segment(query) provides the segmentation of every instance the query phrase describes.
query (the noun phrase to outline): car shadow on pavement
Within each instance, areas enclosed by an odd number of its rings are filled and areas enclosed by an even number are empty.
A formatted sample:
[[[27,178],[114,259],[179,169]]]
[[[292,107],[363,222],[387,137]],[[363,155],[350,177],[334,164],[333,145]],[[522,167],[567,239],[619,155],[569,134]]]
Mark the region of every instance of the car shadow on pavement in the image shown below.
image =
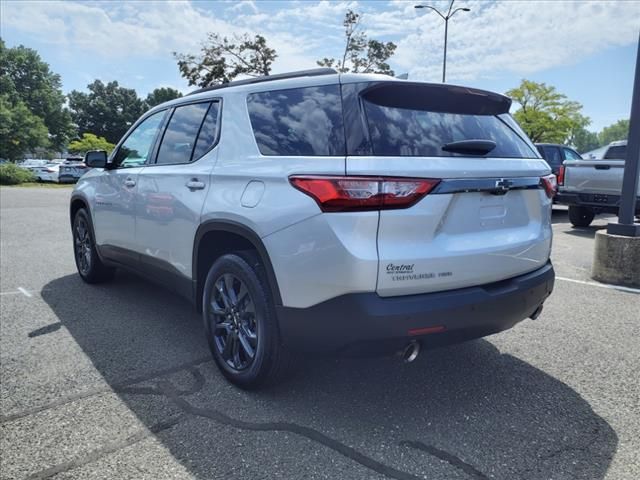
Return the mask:
[[[592,225],[588,227],[573,227],[569,230],[565,231],[564,233],[575,236],[579,237],[588,238],[595,238],[597,231],[606,229],[608,225]]]
[[[482,340],[423,353],[414,363],[406,365],[392,359],[301,359],[291,380],[261,392],[245,392],[226,383],[209,358],[200,319],[188,303],[171,293],[128,274],[119,272],[114,283],[96,286],[86,285],[75,274],[50,281],[41,295],[116,394],[185,469],[198,478],[401,478],[543,479],[548,478],[603,479],[617,448],[617,435],[607,422],[593,411],[588,402],[566,384],[514,356],[501,353],[490,341]],[[88,452],[85,459],[49,470],[55,473],[96,461],[101,452]],[[117,446],[103,450],[107,456],[117,450]]]

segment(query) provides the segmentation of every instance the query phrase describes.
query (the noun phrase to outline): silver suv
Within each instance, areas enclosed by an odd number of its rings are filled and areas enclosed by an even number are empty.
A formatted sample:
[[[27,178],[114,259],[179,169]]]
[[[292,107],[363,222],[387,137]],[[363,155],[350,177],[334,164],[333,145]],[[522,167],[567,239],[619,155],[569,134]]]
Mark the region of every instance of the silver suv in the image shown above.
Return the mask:
[[[551,202],[556,180],[534,146],[509,115],[510,100],[500,94],[451,85],[419,83],[366,74],[339,74],[327,68],[235,82],[205,89],[153,108],[130,128],[108,159],[105,152],[88,152],[85,163],[95,168],[81,178],[72,195],[70,209],[76,263],[81,277],[90,284],[113,278],[114,267],[126,267],[162,283],[191,300],[202,313],[208,342],[221,373],[237,385],[250,389],[275,380],[285,371],[293,352],[332,352],[350,356],[400,352],[411,361],[421,348],[459,342],[508,329],[523,319],[537,317],[553,288],[554,272],[549,260],[552,239]]]

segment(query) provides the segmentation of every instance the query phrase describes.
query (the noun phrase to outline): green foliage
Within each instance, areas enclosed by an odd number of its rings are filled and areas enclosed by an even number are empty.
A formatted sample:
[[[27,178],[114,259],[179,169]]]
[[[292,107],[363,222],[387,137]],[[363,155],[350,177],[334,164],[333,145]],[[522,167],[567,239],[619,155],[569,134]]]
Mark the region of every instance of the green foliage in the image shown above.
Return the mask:
[[[70,138],[76,133],[68,109],[64,106],[65,98],[62,92],[60,76],[50,71],[48,64],[43,61],[36,51],[22,46],[7,48],[2,40],[0,40],[0,92],[7,95],[12,105],[20,105],[20,102],[35,116],[40,118],[48,130],[48,141],[37,146],[49,146],[60,151]]]
[[[105,84],[101,80],[96,80],[88,86],[89,93],[80,92],[75,90],[69,93],[68,97],[73,119],[77,125],[80,134],[91,133],[105,138],[109,143],[116,143],[125,134],[128,129],[146,110],[146,105],[138,96],[135,90],[120,87],[116,80]]]
[[[342,59],[324,58],[316,62],[319,66],[334,68],[342,73],[350,72],[357,73],[379,73],[393,76],[394,72],[387,62],[394,53],[397,46],[392,42],[383,42],[368,39],[366,33],[362,31],[358,31],[362,16],[352,10],[348,10],[342,23],[345,28],[345,48]]]
[[[173,53],[177,61],[181,75],[188,80],[189,84],[204,87],[229,82],[241,74],[252,76],[269,75],[271,66],[277,55],[274,49],[269,48],[264,37],[259,34],[252,38],[247,34],[240,36],[235,36],[231,39],[219,35],[215,33],[210,33],[206,43],[202,46],[200,55]]]
[[[590,123],[590,119],[581,114],[582,107],[580,103],[568,100],[566,96],[560,93],[552,86],[523,79],[519,87],[505,93],[521,106],[513,115],[528,136],[535,142],[564,143],[571,140],[572,134]]]
[[[568,143],[574,146],[578,152],[582,153],[590,151],[595,149],[601,146],[599,141],[598,134],[594,132],[588,131],[585,127],[581,127],[576,129],[572,133],[572,138]]]
[[[115,146],[114,144],[109,142],[103,137],[99,137],[91,133],[84,133],[81,139],[72,141],[68,147],[69,152],[78,154],[82,154],[92,150],[104,150],[110,153]]]
[[[629,125],[630,121],[627,119],[621,120],[605,128],[598,134],[598,138],[601,146],[607,145],[613,141],[626,140],[628,136],[629,129]]]
[[[0,185],[15,185],[23,183],[35,181],[35,178],[29,170],[21,168],[12,163],[8,163],[0,165]]]
[[[175,99],[182,97],[182,94],[177,90],[172,88],[166,87],[162,87],[155,89],[147,95],[145,102],[147,106],[147,108],[151,108],[162,103]]]
[[[31,112],[24,102],[15,96],[12,99],[10,94],[4,93],[0,95],[0,157],[12,160],[16,160],[21,159],[25,152],[31,151],[48,144],[48,131],[42,119]]]

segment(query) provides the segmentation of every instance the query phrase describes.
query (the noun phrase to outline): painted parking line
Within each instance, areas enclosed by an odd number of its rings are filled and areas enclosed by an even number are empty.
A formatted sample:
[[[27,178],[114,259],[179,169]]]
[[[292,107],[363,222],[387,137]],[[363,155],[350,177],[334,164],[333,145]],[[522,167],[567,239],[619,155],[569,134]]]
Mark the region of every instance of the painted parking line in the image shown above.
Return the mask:
[[[48,290],[49,289],[44,289],[39,291],[33,290],[28,290],[22,287],[17,287],[17,289],[16,290],[0,292],[0,296],[11,295],[22,295],[26,297],[31,298],[36,294],[36,295],[40,293]]]
[[[16,289],[24,295],[28,297],[32,297],[32,294],[28,291],[22,287],[19,287]]]
[[[603,288],[625,292],[632,293],[636,293],[640,294],[640,289],[615,285],[606,284],[595,282],[586,281],[556,276],[556,280],[566,281],[568,282],[586,285],[596,287]]]

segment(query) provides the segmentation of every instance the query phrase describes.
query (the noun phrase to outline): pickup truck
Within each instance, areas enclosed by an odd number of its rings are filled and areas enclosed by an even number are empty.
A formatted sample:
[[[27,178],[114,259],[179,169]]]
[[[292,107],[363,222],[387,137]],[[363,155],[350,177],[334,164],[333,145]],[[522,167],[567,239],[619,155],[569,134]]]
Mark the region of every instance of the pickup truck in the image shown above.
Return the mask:
[[[586,227],[590,225],[596,214],[603,213],[617,214],[619,205],[626,154],[627,140],[613,142],[600,152],[601,158],[595,158],[595,155],[586,155],[587,159],[577,160],[565,160],[558,174],[558,183],[559,189],[555,203],[569,205],[569,220],[575,227]],[[640,200],[636,207],[636,215],[640,215]],[[637,194],[640,198],[640,188]]]

